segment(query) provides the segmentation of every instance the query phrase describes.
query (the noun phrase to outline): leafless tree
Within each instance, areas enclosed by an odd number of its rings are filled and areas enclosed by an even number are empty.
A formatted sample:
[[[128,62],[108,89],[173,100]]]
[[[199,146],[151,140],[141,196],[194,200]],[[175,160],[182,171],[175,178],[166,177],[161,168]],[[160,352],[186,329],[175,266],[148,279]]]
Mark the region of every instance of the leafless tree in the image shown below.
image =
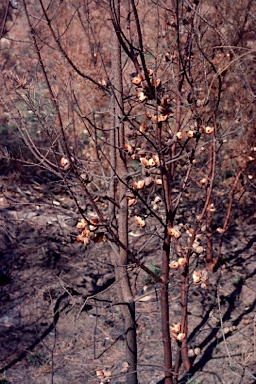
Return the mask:
[[[35,4],[22,0],[22,11],[26,18],[27,32],[24,41],[33,54],[34,66],[26,69],[25,56],[21,54],[15,71],[7,70],[1,74],[5,92],[1,97],[1,105],[15,125],[38,165],[60,175],[76,200],[77,190],[82,191],[94,213],[93,218],[80,210],[84,223],[79,225],[83,231],[76,239],[86,245],[95,239],[108,241],[112,250],[111,262],[115,267],[117,301],[111,304],[121,306],[125,325],[126,359],[128,364],[127,383],[137,383],[136,309],[128,267],[132,265],[142,269],[149,274],[160,289],[162,337],[164,353],[163,369],[166,384],[178,383],[181,362],[188,373],[191,364],[188,355],[188,297],[190,284],[196,284],[207,290],[208,275],[220,266],[223,239],[230,223],[234,200],[241,198],[244,188],[252,186],[251,165],[254,159],[255,143],[249,143],[253,134],[255,91],[250,66],[255,58],[255,47],[245,44],[245,35],[255,23],[253,1],[248,1],[237,7],[230,23],[230,2],[206,2],[185,0],[126,2],[115,0],[98,2],[81,1],[50,3],[40,0]],[[152,235],[160,239],[162,249],[161,276],[149,269],[134,250],[129,233],[132,220],[141,228],[151,228]],[[173,324],[170,303],[170,275],[180,286],[180,322]],[[28,118],[30,112],[34,117],[45,148],[42,148]],[[221,196],[218,185],[229,176],[232,181]],[[87,42],[84,47],[76,44],[77,36]],[[204,255],[204,265],[198,266],[198,255]],[[100,18],[100,22],[92,18],[93,13]],[[216,216],[218,210],[225,210],[222,215]],[[86,145],[82,140],[82,131],[86,138]],[[229,169],[230,175],[223,174]],[[240,185],[243,178],[246,182]]]

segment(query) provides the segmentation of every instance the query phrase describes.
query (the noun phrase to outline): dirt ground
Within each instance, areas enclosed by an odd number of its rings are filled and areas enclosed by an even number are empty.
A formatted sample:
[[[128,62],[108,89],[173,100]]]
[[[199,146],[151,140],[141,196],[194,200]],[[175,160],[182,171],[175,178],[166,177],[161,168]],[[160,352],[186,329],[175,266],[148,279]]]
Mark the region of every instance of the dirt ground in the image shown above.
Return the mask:
[[[56,180],[48,177],[47,182],[40,176],[24,179],[15,174],[1,177],[0,212],[0,288],[1,292],[0,315],[0,383],[5,384],[68,384],[100,383],[96,370],[112,373],[111,383],[116,384],[125,382],[125,363],[122,316],[119,307],[111,305],[115,294],[113,267],[109,261],[109,243],[92,244],[86,248],[75,241],[78,232],[76,226],[79,216],[74,202]],[[251,213],[242,219],[235,218],[225,240],[222,266],[210,279],[209,289],[204,290],[192,283],[190,288],[189,305],[189,352],[194,365],[189,375],[181,371],[180,383],[239,384],[256,384],[256,304],[255,214]],[[162,378],[162,347],[160,327],[158,288],[143,272],[133,267],[131,273],[136,302],[138,333],[138,373],[140,384],[157,384]],[[175,272],[170,275],[171,322],[179,321],[179,279]],[[149,239],[142,258],[149,265],[160,266],[160,249],[156,239]],[[132,236],[140,235],[133,232]]]

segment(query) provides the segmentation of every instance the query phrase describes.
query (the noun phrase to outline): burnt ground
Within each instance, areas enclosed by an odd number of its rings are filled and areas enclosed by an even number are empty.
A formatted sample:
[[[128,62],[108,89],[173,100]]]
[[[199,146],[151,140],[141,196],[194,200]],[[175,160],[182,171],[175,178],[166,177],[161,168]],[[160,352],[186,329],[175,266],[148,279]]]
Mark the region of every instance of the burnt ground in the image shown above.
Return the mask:
[[[112,306],[115,296],[113,267],[109,261],[110,249],[108,243],[91,244],[86,248],[75,241],[78,232],[76,226],[79,216],[74,202],[54,178],[43,176],[22,178],[15,174],[1,175],[0,217],[0,286],[1,292],[0,315],[0,383],[39,384],[69,384],[100,383],[95,370],[104,370],[112,372],[111,384],[123,383],[125,379],[125,363],[122,315],[118,306]],[[208,289],[204,290],[192,283],[190,288],[189,305],[189,348],[194,367],[188,376],[181,370],[180,383],[193,383],[252,384],[256,382],[256,317],[255,306],[256,300],[255,249],[255,213],[234,219],[224,242],[222,265],[216,273],[211,275]],[[136,301],[138,332],[139,379],[141,384],[155,384],[162,379],[162,348],[160,326],[158,288],[144,273],[136,268],[130,269]],[[179,277],[173,272],[170,277],[171,313],[172,322],[179,321]],[[147,265],[160,266],[160,251],[158,241],[154,238],[149,238],[142,257]],[[132,236],[140,238],[134,229]]]

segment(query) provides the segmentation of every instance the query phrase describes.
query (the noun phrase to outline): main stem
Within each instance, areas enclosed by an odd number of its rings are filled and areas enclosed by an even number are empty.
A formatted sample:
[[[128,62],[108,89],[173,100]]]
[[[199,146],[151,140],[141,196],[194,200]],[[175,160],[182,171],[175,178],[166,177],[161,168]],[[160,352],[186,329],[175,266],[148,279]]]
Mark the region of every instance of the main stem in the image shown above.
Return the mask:
[[[112,157],[114,162],[116,162],[116,172],[118,175],[115,191],[115,200],[119,207],[117,218],[116,216],[118,238],[125,247],[118,247],[118,255],[116,258],[116,270],[115,275],[117,283],[119,300],[121,303],[121,311],[124,319],[125,329],[126,355],[126,361],[129,367],[127,374],[127,384],[137,384],[137,348],[136,333],[135,310],[135,304],[130,284],[129,276],[127,271],[128,261],[128,217],[127,194],[127,173],[126,156],[123,149],[125,140],[124,129],[124,125],[122,121],[123,111],[123,93],[121,53],[121,47],[115,30],[112,41],[112,62],[113,80],[112,82],[114,110],[113,119],[113,126],[114,134],[112,138],[114,142],[112,148],[116,155]],[[120,23],[120,0],[113,2],[115,8],[115,13],[118,23]]]
[[[156,135],[159,146],[159,153],[163,185],[164,194],[164,198],[166,213],[166,221],[165,236],[163,245],[162,258],[162,271],[160,289],[161,314],[162,332],[162,338],[164,353],[164,370],[165,384],[173,384],[172,363],[172,356],[170,332],[169,309],[169,296],[168,292],[169,280],[169,270],[170,248],[170,236],[167,231],[167,225],[173,224],[173,216],[171,206],[171,189],[172,173],[166,167],[165,160],[163,154],[161,142],[162,128],[162,123],[158,123],[156,131]]]
[[[162,256],[162,272],[160,290],[161,313],[162,331],[162,338],[164,353],[164,375],[165,379],[164,384],[173,384],[171,369],[172,369],[172,359],[171,342],[170,335],[169,312],[168,282],[169,278],[169,264],[170,242],[170,236],[166,233],[164,244]]]

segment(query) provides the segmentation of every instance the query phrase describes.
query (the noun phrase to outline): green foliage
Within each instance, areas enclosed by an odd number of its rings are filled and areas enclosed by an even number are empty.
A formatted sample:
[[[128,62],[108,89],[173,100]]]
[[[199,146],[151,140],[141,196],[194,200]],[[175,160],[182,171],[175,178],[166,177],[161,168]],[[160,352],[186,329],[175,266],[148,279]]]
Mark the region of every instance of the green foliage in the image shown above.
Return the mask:
[[[8,128],[6,126],[2,125],[0,125],[0,135],[7,135],[8,133]]]
[[[242,284],[243,283],[243,279],[242,277],[238,275],[234,275],[232,279],[232,282],[234,286],[238,286]]]
[[[233,170],[229,169],[225,170],[222,171],[222,176],[223,180],[225,180],[233,176],[234,174]]]
[[[9,122],[8,123],[2,122],[0,124],[0,135],[5,135],[16,134],[17,136],[18,131],[17,126]]]
[[[150,262],[149,263],[147,266],[150,270],[151,271],[156,275],[159,276],[161,276],[161,269],[153,264],[154,263]],[[152,284],[154,283],[154,279],[152,278],[153,277],[147,274],[145,278],[144,279],[144,284],[147,285]]]
[[[137,171],[141,169],[141,165],[140,161],[136,160],[133,160],[132,163],[133,168]]]
[[[185,382],[188,384],[200,384],[201,382],[201,381],[196,379],[190,378],[189,377],[188,381]]]
[[[117,315],[118,319],[122,320],[123,318],[123,316],[120,310],[119,312],[118,310]]]
[[[34,367],[37,367],[48,364],[50,361],[50,359],[42,352],[36,352],[32,353],[32,352],[27,355],[27,359],[28,363]]]

